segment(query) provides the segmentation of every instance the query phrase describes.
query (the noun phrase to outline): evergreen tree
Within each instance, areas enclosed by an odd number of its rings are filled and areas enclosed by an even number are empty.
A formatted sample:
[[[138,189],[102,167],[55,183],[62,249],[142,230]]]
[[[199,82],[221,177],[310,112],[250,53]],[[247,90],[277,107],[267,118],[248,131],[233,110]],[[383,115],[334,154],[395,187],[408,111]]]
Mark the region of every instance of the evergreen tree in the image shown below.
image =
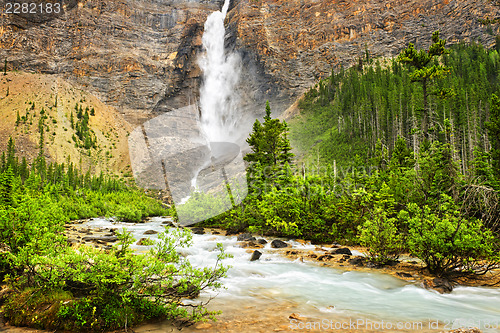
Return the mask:
[[[7,155],[6,162],[7,168],[12,168],[13,173],[16,173],[17,169],[17,163],[16,156],[15,143],[11,136],[8,141],[7,150]]]
[[[266,104],[266,113],[264,117],[264,122],[262,123],[257,119],[253,126],[253,130],[246,142],[251,146],[252,152],[247,154],[243,159],[250,163],[247,172],[247,179],[250,187],[250,191],[257,189],[262,190],[262,186],[267,182],[271,183],[279,178],[279,173],[282,172],[284,167],[292,162],[293,155],[291,152],[291,146],[288,137],[288,126],[285,121],[282,122],[278,119],[272,119],[269,101]]]
[[[493,94],[491,100],[490,116],[489,120],[486,124],[490,141],[492,146],[490,154],[492,160],[493,172],[497,180],[500,181],[500,99],[497,95]]]
[[[0,174],[0,206],[10,206],[12,203],[12,196],[13,184],[14,174],[12,168],[9,166],[5,171]]]
[[[412,82],[420,82],[423,90],[423,129],[424,137],[428,139],[429,119],[428,98],[430,94],[428,89],[433,79],[443,77],[450,71],[449,67],[432,62],[433,58],[447,53],[445,46],[446,41],[439,38],[439,31],[435,31],[432,36],[432,43],[428,50],[416,50],[413,43],[410,43],[408,47],[402,51],[398,57],[398,59],[401,63],[410,65],[416,69],[411,73],[410,78]],[[441,90],[440,94],[444,94],[446,90]]]
[[[247,154],[244,158],[248,162],[253,163],[257,162],[264,167],[269,166],[273,168],[282,166],[286,163],[291,163],[293,156],[290,143],[288,139],[288,126],[285,121],[282,122],[278,119],[272,119],[269,102],[266,103],[266,112],[263,125],[257,119],[253,126],[253,130],[246,142],[252,147],[252,153]]]

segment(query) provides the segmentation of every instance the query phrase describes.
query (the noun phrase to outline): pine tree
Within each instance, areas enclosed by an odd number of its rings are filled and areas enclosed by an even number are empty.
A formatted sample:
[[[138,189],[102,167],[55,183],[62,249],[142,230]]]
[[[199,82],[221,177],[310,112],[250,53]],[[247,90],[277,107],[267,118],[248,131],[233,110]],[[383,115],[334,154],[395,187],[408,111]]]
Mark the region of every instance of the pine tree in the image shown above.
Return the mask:
[[[42,179],[42,180],[45,179],[46,171],[46,162],[44,154],[44,132],[45,128],[44,123],[44,117],[41,117],[39,121],[39,151],[38,155],[36,159],[36,168],[38,173]]]
[[[500,180],[500,99],[497,95],[493,94],[491,100],[490,115],[489,120],[486,124],[487,129],[489,138],[491,143],[491,149],[490,154],[492,161],[493,171],[494,175],[499,182]]]
[[[25,157],[23,156],[21,163],[19,167],[19,171],[18,172],[21,179],[23,183],[28,177],[29,175],[29,168]]]
[[[252,153],[247,154],[244,159],[249,162],[258,162],[264,167],[269,166],[273,168],[284,165],[286,163],[291,163],[293,156],[291,152],[291,146],[287,136],[288,127],[286,122],[271,118],[271,111],[269,103],[268,101],[266,104],[266,112],[263,125],[257,119],[253,126],[253,130],[246,142],[252,147]]]
[[[12,194],[14,174],[12,168],[9,166],[5,171],[0,174],[0,205],[7,206],[11,205],[13,200],[12,199]]]
[[[8,168],[10,167],[14,173],[17,173],[17,166],[18,168],[16,156],[15,143],[11,136],[8,142],[7,148],[6,167]]]
[[[452,68],[442,65],[430,62],[435,58],[448,52],[445,48],[446,41],[439,38],[439,31],[435,31],[432,36],[432,43],[428,50],[416,50],[413,43],[410,43],[408,47],[402,51],[398,57],[398,59],[401,63],[409,65],[415,69],[410,75],[411,82],[419,82],[422,84],[423,94],[423,132],[426,139],[428,138],[429,122],[429,114],[428,99],[430,94],[429,90],[429,86],[435,78],[440,78],[445,76]],[[435,94],[445,95],[447,91],[443,89]]]

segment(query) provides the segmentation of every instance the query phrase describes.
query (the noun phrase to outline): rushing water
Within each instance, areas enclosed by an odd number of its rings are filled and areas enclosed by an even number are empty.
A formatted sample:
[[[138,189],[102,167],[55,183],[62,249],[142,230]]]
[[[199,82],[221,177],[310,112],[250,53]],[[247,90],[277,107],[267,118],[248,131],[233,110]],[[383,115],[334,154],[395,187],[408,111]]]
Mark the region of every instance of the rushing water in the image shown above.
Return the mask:
[[[283,257],[268,244],[260,251],[264,253],[258,261],[249,262],[251,254],[245,249],[239,247],[235,236],[207,235],[193,235],[193,247],[178,249],[182,254],[186,255],[193,265],[201,267],[214,265],[217,253],[215,244],[222,243],[225,250],[234,256],[223,263],[232,266],[223,282],[226,289],[219,292],[217,298],[221,303],[245,304],[257,300],[270,303],[290,302],[298,305],[297,309],[302,316],[318,318],[361,318],[378,322],[382,321],[399,322],[421,322],[427,325],[429,321],[440,321],[440,327],[451,329],[458,320],[472,320],[485,331],[497,331],[484,329],[491,323],[494,328],[500,319],[500,289],[476,287],[459,287],[449,294],[441,294],[398,279],[387,274],[347,271],[320,266],[316,263],[293,261]],[[86,223],[91,227],[126,227],[138,239],[145,237],[156,239],[158,235],[143,235],[146,230],[163,231],[163,218],[154,218],[151,222],[140,224],[115,223],[102,219],[95,219]],[[295,248],[314,250],[315,246],[291,242]],[[133,246],[139,251],[148,249],[144,246]]]

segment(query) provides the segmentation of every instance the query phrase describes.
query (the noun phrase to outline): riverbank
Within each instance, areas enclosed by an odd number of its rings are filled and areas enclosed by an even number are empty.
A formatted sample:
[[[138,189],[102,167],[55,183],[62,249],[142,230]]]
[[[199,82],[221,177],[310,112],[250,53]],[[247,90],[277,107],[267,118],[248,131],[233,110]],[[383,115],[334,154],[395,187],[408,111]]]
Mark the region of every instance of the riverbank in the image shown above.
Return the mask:
[[[211,310],[223,310],[217,321],[201,323],[179,330],[169,321],[144,324],[126,331],[141,333],[180,332],[313,332],[329,331],[317,325],[345,325],[341,332],[370,332],[369,327],[362,328],[361,324],[370,322],[374,325],[381,324],[381,317],[392,325],[403,324],[402,328],[392,332],[446,332],[455,327],[446,318],[463,318],[472,308],[478,314],[490,315],[498,296],[488,297],[489,290],[470,290],[462,288],[450,295],[443,295],[420,288],[417,281],[424,275],[421,271],[422,266],[408,258],[404,262],[414,271],[397,265],[381,268],[370,267],[363,259],[364,248],[349,247],[350,256],[346,248],[333,244],[313,245],[306,241],[257,237],[252,241],[252,235],[226,236],[223,230],[193,228],[193,247],[178,250],[194,264],[209,267],[213,264],[213,251],[216,243],[222,243],[229,253],[235,256],[225,264],[233,266],[228,277],[221,282],[228,288],[216,294],[209,293],[201,296],[200,301],[215,297],[207,307]],[[155,218],[146,223],[122,223],[104,219],[92,219],[69,225],[66,229],[69,240],[76,248],[83,243],[89,246],[108,248],[116,241],[115,230],[126,227],[137,238],[133,248],[141,252],[148,250],[146,239],[155,239],[165,226],[174,224],[171,218]],[[256,250],[262,253],[258,260],[250,261]],[[427,317],[442,318],[439,322],[420,319]],[[355,329],[351,329],[351,322],[360,323]],[[409,328],[404,328],[404,323],[411,323]],[[401,273],[412,275],[405,278]],[[15,332],[17,332],[37,332],[33,330]]]

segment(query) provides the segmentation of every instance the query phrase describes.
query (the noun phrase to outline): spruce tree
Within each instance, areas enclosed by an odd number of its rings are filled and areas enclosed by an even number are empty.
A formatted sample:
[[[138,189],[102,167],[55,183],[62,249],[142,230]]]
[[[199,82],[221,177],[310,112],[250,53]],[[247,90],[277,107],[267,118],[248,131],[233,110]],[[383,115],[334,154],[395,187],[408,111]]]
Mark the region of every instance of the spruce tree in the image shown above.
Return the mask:
[[[271,119],[271,109],[268,101],[266,104],[266,113],[264,117],[264,122],[262,123],[257,119],[253,126],[253,130],[246,142],[251,146],[252,152],[247,154],[243,159],[251,164],[247,169],[248,181],[251,189],[256,186],[261,187],[254,182],[273,182],[279,177],[279,173],[282,172],[285,165],[290,164],[294,155],[291,152],[291,146],[288,137],[288,126],[285,121],[282,122],[278,119]]]
[[[500,180],[500,99],[497,95],[493,94],[491,99],[491,103],[489,120],[486,124],[487,129],[490,142],[492,147],[490,153],[492,161],[493,171],[494,175],[499,182]]]
[[[286,163],[291,163],[293,156],[291,152],[291,146],[287,136],[288,134],[288,126],[285,121],[282,122],[278,119],[272,119],[269,102],[266,103],[266,114],[264,117],[264,123],[261,124],[257,119],[253,126],[253,130],[246,142],[252,147],[252,153],[247,154],[244,159],[251,163],[258,162],[264,167],[269,166],[273,168],[284,165]]]
[[[426,139],[428,138],[429,122],[429,114],[428,99],[430,94],[429,87],[434,79],[444,77],[452,68],[440,64],[432,63],[433,59],[449,52],[445,48],[446,41],[439,38],[439,31],[435,31],[432,36],[432,43],[428,50],[416,50],[414,44],[410,43],[408,47],[401,52],[398,57],[398,62],[409,65],[415,69],[410,75],[411,82],[420,82],[423,90],[423,132]],[[449,91],[442,89],[441,91],[435,92],[435,94],[444,95]]]

